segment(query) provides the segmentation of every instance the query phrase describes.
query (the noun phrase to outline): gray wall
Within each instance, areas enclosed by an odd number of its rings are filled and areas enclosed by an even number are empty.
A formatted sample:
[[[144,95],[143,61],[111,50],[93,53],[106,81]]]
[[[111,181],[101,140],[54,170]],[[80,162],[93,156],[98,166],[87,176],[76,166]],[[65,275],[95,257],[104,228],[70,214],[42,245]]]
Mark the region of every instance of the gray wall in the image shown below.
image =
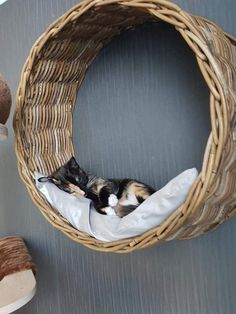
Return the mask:
[[[173,241],[127,255],[97,253],[73,242],[49,225],[31,201],[17,173],[11,118],[8,123],[10,134],[8,141],[0,142],[0,200],[0,236],[18,234],[24,237],[32,255],[38,266],[38,291],[34,299],[18,313],[93,314],[236,314],[235,284],[236,276],[235,264],[236,254],[236,223],[234,219],[226,223],[215,232],[190,241]],[[158,188],[184,169],[195,166],[200,167],[205,144],[209,129],[208,91],[201,77],[192,53],[171,27],[162,24],[158,25],[145,25],[121,35],[102,51],[90,69],[78,96],[78,104],[74,116],[74,140],[77,156],[82,166],[103,176],[128,176],[140,179]],[[23,64],[33,43],[52,21],[77,2],[76,1],[50,0],[10,0],[0,7],[0,70],[8,81],[14,97]],[[194,14],[206,16],[222,26],[227,31],[235,34],[236,21],[235,17],[236,7],[234,0],[208,0],[177,0],[177,4]]]

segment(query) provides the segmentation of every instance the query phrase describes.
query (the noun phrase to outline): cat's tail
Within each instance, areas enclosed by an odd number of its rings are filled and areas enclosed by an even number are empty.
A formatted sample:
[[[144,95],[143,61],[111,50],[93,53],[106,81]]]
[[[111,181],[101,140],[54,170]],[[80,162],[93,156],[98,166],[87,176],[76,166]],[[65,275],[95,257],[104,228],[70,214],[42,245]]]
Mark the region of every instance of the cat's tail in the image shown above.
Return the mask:
[[[139,205],[124,205],[118,204],[118,205],[115,210],[116,214],[121,218],[129,214],[135,210],[138,206]]]

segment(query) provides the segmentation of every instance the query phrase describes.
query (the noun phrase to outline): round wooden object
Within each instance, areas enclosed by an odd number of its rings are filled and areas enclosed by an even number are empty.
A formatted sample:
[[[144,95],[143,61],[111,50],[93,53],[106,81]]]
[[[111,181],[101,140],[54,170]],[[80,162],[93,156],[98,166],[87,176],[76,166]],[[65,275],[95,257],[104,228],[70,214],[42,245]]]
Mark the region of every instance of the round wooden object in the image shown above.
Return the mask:
[[[10,90],[7,84],[3,78],[1,74],[0,75],[0,139],[4,139],[7,137],[8,133],[7,129],[4,125],[9,117],[11,105],[12,101],[11,94]]]
[[[17,95],[17,103],[14,121],[19,172],[32,198],[48,221],[72,239],[94,250],[114,252],[130,252],[136,249],[144,248],[164,240],[193,238],[215,228],[223,222],[236,214],[236,115],[235,106],[236,82],[236,40],[213,23],[201,17],[191,15],[169,1],[161,0],[85,0],[75,6],[52,24],[33,46],[23,69]],[[202,74],[209,89],[210,100],[211,129],[203,158],[202,168],[185,202],[162,224],[137,237],[109,243],[105,243],[75,229],[46,201],[35,186],[34,170],[48,175],[68,160],[74,153],[72,138],[72,114],[78,90],[90,65],[101,49],[115,36],[129,28],[149,21],[163,21],[173,26],[181,35],[195,55]]]

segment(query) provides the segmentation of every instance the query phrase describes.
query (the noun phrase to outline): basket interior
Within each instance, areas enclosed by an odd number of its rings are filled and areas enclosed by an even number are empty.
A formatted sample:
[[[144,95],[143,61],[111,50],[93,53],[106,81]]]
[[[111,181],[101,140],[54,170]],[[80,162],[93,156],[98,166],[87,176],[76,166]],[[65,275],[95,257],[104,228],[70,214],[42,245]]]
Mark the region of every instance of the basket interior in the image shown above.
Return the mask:
[[[58,33],[46,42],[34,62],[27,88],[26,100],[22,109],[22,120],[24,120],[23,126],[20,131],[25,142],[24,152],[28,170],[32,173],[36,170],[46,174],[50,173],[69,159],[74,152],[72,141],[72,116],[73,110],[76,100],[78,90],[90,65],[100,51],[114,36],[119,34],[123,31],[145,22],[153,21],[153,17],[141,10],[125,7],[118,5],[107,5],[100,7],[91,9],[75,20],[66,24]]]
[[[21,131],[21,136],[24,140],[24,151],[27,168],[31,173],[36,170],[40,171],[46,174],[50,173],[67,160],[74,152],[72,142],[72,113],[76,98],[77,92],[88,68],[102,47],[110,41],[112,37],[118,34],[123,30],[135,25],[150,20],[150,16],[140,11],[113,5],[108,5],[106,8],[102,7],[89,10],[78,19],[68,23],[54,36],[48,40],[36,57],[32,66],[31,73],[26,88],[26,98],[21,113],[22,125]]]

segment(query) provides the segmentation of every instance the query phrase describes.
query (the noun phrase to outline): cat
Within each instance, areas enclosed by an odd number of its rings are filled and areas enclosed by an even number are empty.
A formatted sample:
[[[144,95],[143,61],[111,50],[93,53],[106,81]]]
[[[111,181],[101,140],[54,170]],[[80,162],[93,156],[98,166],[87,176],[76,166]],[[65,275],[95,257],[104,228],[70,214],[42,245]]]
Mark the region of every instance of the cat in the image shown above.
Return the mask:
[[[88,174],[79,166],[74,157],[70,157],[72,158],[62,166],[58,168],[55,172],[48,176],[39,178],[39,182],[49,182],[53,183],[62,190],[75,195],[79,197],[84,196],[92,201],[98,213],[110,215],[116,215],[122,218],[130,213],[134,210],[155,191],[153,188],[139,181],[130,179],[108,179],[89,174]]]

